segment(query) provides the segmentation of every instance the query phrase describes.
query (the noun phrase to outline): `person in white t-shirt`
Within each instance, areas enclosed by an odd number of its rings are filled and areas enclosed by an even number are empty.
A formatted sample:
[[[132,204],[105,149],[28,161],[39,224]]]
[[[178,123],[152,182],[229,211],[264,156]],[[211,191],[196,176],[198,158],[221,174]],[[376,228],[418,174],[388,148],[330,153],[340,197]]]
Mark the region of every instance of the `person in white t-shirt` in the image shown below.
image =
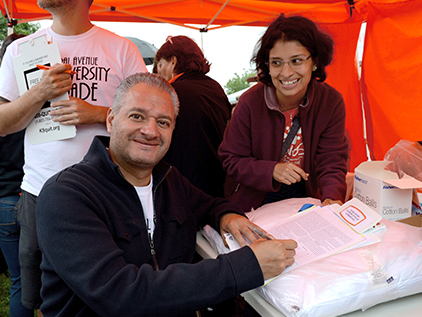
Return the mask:
[[[58,109],[50,111],[53,120],[63,125],[75,125],[77,130],[74,138],[34,145],[30,143],[26,132],[24,144],[25,157],[24,174],[22,185],[22,195],[17,207],[17,216],[21,226],[20,255],[22,286],[22,304],[31,309],[38,309],[41,304],[40,290],[41,284],[39,264],[41,263],[41,254],[38,247],[35,224],[35,205],[37,197],[45,181],[54,174],[63,169],[80,161],[86,153],[95,135],[108,135],[105,125],[106,114],[112,103],[116,89],[123,79],[134,73],[147,71],[144,61],[136,46],[129,40],[93,25],[89,18],[89,9],[93,0],[38,0],[38,5],[52,14],[53,22],[51,27],[37,32],[21,40],[16,41],[8,49],[4,57],[0,70],[0,135],[6,135],[25,129],[46,102],[68,92],[70,100],[54,102],[50,106]],[[13,58],[19,54],[19,43],[46,34],[48,41],[58,44],[63,64],[56,64],[49,70],[44,71],[41,81],[20,97],[13,67]],[[69,69],[75,70],[76,74],[68,74]]]

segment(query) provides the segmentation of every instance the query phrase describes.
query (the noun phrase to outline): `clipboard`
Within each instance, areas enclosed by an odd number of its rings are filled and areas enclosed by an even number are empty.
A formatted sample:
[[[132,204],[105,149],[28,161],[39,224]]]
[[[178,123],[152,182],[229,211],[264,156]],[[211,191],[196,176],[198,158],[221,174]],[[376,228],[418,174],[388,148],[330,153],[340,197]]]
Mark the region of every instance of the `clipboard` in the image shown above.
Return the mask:
[[[37,64],[51,66],[57,63],[61,63],[61,58],[59,48],[57,43],[48,44],[46,35],[44,34],[19,44],[19,55],[13,58],[13,65],[20,96],[28,90],[41,81],[43,71],[38,69]],[[57,122],[53,122],[52,118],[49,114],[54,108],[49,107],[49,102],[64,100],[69,100],[69,95],[66,93],[58,97],[48,101],[35,116],[27,128],[27,132],[30,143],[34,145],[58,140],[62,140],[75,137],[76,135],[76,127],[73,125],[63,125]]]
[[[366,233],[373,229],[373,231],[385,228],[385,225],[379,222],[382,220],[382,216],[378,213],[370,208],[365,204],[358,199],[357,198],[353,198],[341,206],[336,209],[335,212],[340,218],[344,222],[351,227],[358,233]]]

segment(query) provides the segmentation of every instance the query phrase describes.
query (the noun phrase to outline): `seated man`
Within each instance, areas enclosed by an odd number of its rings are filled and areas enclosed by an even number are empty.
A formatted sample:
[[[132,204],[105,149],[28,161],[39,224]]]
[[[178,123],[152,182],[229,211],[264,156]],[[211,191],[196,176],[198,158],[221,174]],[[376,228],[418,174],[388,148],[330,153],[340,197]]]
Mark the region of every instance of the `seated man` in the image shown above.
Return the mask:
[[[39,196],[37,204],[37,227],[40,247],[43,254],[42,265],[42,313],[46,316],[165,316],[192,315],[195,311],[217,304],[263,284],[264,280],[280,274],[286,266],[293,264],[296,242],[291,240],[271,240],[257,239],[253,232],[254,225],[243,214],[239,206],[224,199],[214,199],[193,186],[174,168],[161,161],[169,146],[178,110],[177,95],[167,82],[155,74],[136,74],[127,78],[118,88],[112,109],[108,113],[107,128],[111,135],[109,139],[104,137],[95,139],[83,161],[57,174],[47,181]],[[208,223],[223,233],[230,231],[243,248],[212,260],[204,260],[191,265],[195,250],[197,228]],[[248,248],[242,235],[252,242]]]

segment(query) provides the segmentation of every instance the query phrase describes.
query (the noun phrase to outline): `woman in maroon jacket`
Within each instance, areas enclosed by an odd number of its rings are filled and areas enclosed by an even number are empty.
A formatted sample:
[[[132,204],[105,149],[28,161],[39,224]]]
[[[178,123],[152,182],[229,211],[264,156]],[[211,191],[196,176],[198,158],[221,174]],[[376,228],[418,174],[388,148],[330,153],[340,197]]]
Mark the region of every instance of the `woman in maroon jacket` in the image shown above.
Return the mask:
[[[289,198],[310,196],[321,199],[323,204],[340,203],[344,200],[346,189],[345,177],[348,147],[345,135],[345,106],[341,94],[323,81],[327,78],[325,67],[331,63],[333,54],[333,39],[323,32],[310,20],[299,16],[285,17],[281,15],[269,27],[258,43],[253,60],[259,73],[259,83],[241,96],[224,136],[219,153],[228,176],[225,183],[225,196],[242,206],[243,210],[248,211],[264,204]]]

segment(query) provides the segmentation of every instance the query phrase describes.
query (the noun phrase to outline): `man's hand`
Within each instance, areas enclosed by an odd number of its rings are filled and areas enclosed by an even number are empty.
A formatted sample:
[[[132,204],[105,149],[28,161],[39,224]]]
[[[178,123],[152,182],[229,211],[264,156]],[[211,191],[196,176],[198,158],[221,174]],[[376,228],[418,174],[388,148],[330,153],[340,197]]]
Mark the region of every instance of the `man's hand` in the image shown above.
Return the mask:
[[[241,247],[247,245],[243,237],[244,236],[251,242],[250,246],[256,257],[260,265],[265,280],[281,274],[286,267],[294,263],[295,248],[297,247],[297,242],[293,240],[266,240],[259,237],[257,235],[253,230],[256,228],[266,233],[263,229],[253,223],[245,217],[238,214],[229,213],[223,215],[220,219],[220,233],[222,237],[226,233],[231,233]]]
[[[65,71],[71,70],[71,65],[67,64],[55,64],[52,68],[43,72],[41,80],[37,85],[35,85],[38,94],[43,103],[48,100],[53,99],[60,96],[69,91],[72,87],[72,80],[70,74]]]
[[[297,247],[297,242],[293,240],[269,240],[259,239],[251,244],[250,247],[254,253],[259,263],[265,280],[275,277],[282,273],[286,267],[292,265],[294,262],[295,250]]]
[[[53,110],[49,114],[54,117],[53,120],[54,122],[58,122],[64,125],[89,125],[95,123],[104,123],[107,113],[108,107],[96,106],[92,105],[78,98],[73,97],[69,96],[70,100],[64,100],[55,102],[51,104],[51,108],[60,107],[59,109]]]
[[[290,163],[278,163],[275,167],[273,173],[273,178],[277,181],[284,184],[290,185],[301,181],[301,179],[308,180],[308,178],[309,174],[305,173],[301,168],[294,164]]]
[[[19,131],[27,127],[33,119],[36,114],[42,108],[46,101],[56,98],[68,92],[72,87],[72,80],[70,74],[65,71],[71,70],[71,65],[67,64],[55,64],[52,68],[44,71],[43,72],[40,82],[33,86],[20,97],[15,100],[10,102],[4,99],[0,100],[0,135],[3,136]]]
[[[231,233],[232,235],[238,243],[240,247],[247,245],[244,239],[245,236],[251,243],[257,240],[257,237],[253,230],[254,227],[259,228],[257,229],[263,230],[245,217],[238,214],[232,213],[228,213],[221,216],[220,221],[220,233],[223,238],[225,233]]]

